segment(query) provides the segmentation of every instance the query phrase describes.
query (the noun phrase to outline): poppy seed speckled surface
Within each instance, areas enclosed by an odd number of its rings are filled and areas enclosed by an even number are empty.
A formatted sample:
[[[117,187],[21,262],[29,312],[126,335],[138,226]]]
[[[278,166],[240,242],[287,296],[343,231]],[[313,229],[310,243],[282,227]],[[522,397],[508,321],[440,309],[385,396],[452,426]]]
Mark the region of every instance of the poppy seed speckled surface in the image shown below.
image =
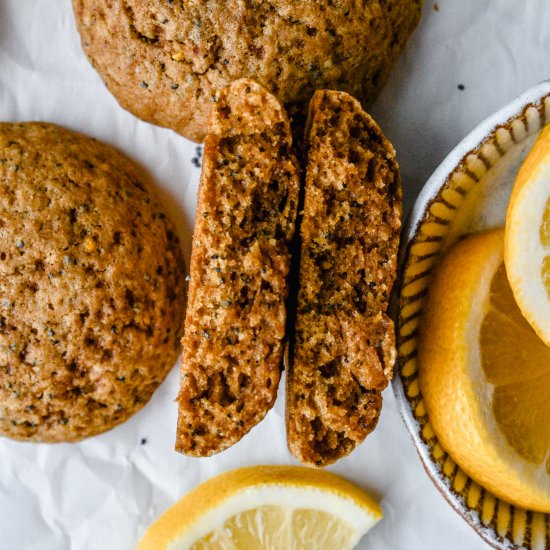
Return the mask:
[[[205,137],[208,116],[216,91],[236,79],[250,78],[265,86],[294,112],[304,114],[313,91],[324,88],[345,90],[367,104],[372,101],[385,81],[394,62],[419,20],[422,0],[367,0],[360,2],[349,0],[305,2],[298,0],[231,0],[227,1],[183,0],[72,0],[84,52],[122,106],[143,120],[171,128],[189,139],[200,141]]]
[[[172,226],[154,195],[146,178],[131,161],[107,145],[49,123],[1,124],[0,129],[0,434],[17,439],[52,442],[78,440],[113,428],[142,407],[165,377],[178,356],[184,306],[183,261],[179,243]]]

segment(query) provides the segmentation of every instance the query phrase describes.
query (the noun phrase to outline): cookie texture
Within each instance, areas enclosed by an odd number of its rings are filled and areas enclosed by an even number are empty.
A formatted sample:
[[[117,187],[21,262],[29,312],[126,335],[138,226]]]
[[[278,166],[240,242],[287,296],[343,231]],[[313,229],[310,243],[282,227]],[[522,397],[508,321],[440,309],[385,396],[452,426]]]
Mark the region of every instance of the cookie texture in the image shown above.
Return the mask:
[[[239,80],[220,92],[211,116],[209,133],[206,137],[191,258],[189,296],[183,344],[176,450],[190,455],[208,456],[223,450],[236,442],[264,417],[275,401],[281,368],[286,317],[287,277],[290,261],[289,245],[293,236],[299,189],[298,167],[293,153],[289,121],[280,103],[262,87],[250,80]]]
[[[401,192],[399,172],[394,150],[371,117],[362,110],[359,102],[343,92],[317,91],[311,101],[307,131],[308,153],[303,218],[300,231],[301,240],[300,277],[294,344],[291,350],[287,380],[287,434],[289,450],[303,463],[314,466],[324,466],[351,452],[376,426],[382,403],[381,392],[391,378],[395,355],[393,323],[386,313],[395,276],[401,217]]]
[[[122,106],[143,120],[171,128],[189,139],[200,141],[205,137],[208,116],[216,90],[239,78],[250,78],[264,85],[295,113],[305,113],[313,90],[325,88],[345,90],[366,103],[373,100],[387,77],[390,69],[418,22],[421,10],[421,0],[320,0],[313,2],[292,0],[73,0],[74,11],[85,54]]]
[[[138,168],[117,151],[92,139],[51,124],[36,123],[0,124],[0,434],[11,438],[46,442],[73,441],[106,431],[130,417],[146,403],[177,359],[184,311],[184,267],[179,242],[170,223]]]

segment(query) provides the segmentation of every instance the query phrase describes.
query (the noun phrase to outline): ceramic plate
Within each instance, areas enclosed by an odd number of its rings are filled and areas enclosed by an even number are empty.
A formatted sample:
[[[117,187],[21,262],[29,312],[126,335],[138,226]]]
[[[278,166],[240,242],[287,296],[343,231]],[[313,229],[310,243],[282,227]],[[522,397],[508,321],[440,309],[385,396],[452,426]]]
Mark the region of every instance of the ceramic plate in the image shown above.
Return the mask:
[[[397,330],[398,364],[393,386],[403,418],[412,437],[427,473],[449,503],[487,542],[497,548],[516,548],[539,549],[550,548],[550,515],[523,510],[500,500],[477,484],[462,471],[440,445],[430,423],[419,387],[417,356],[417,335],[432,274],[443,252],[463,235],[492,227],[504,226],[506,208],[516,172],[542,126],[550,121],[550,80],[529,90],[483,122],[452,151],[430,178],[416,202],[404,235],[398,297]]]

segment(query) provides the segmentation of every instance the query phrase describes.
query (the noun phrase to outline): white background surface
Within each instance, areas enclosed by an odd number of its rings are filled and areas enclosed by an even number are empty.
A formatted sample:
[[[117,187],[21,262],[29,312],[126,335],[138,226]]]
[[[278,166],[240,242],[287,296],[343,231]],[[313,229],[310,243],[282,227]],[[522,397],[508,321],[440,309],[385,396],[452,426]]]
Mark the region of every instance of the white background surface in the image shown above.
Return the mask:
[[[191,487],[222,471],[250,463],[294,463],[285,446],[283,382],[276,406],[259,426],[230,450],[210,459],[188,459],[173,452],[178,376],[175,368],[150,403],[127,423],[103,435],[78,444],[40,445],[0,440],[0,550],[132,549],[146,526]],[[440,0],[437,12],[432,1],[426,1],[423,19],[372,112],[397,149],[403,175],[407,211],[424,182],[450,149],[481,120],[528,87],[550,76],[550,2],[546,0]],[[83,56],[68,0],[0,0],[0,121],[41,120],[58,123],[113,144],[146,167],[156,181],[170,215],[178,225],[188,261],[199,171],[191,162],[196,146],[170,131],[142,123],[119,107]],[[471,528],[448,506],[426,476],[397,410],[391,387],[384,394],[384,408],[377,430],[349,457],[330,468],[364,486],[380,499],[386,516],[361,543],[360,549],[481,549],[487,547]]]

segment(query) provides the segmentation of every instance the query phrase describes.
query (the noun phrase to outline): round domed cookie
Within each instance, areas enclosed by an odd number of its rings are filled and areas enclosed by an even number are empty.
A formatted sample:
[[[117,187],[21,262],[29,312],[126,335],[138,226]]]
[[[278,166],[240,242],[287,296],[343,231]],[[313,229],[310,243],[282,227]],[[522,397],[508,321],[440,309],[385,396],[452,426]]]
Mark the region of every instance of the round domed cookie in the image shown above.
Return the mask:
[[[204,138],[210,106],[218,89],[241,77],[255,80],[269,89],[293,112],[304,114],[313,90],[326,88],[346,91],[366,103],[372,100],[385,80],[394,61],[418,23],[422,0],[318,0],[314,2],[294,0],[72,0],[84,51],[122,107],[146,121],[173,129],[185,137],[199,142]]]
[[[78,440],[107,430],[129,418],[147,402],[178,358],[184,311],[184,282],[182,253],[174,229],[151,191],[147,179],[133,163],[106,144],[51,124],[33,123],[0,123],[0,434],[17,439],[49,442]]]

